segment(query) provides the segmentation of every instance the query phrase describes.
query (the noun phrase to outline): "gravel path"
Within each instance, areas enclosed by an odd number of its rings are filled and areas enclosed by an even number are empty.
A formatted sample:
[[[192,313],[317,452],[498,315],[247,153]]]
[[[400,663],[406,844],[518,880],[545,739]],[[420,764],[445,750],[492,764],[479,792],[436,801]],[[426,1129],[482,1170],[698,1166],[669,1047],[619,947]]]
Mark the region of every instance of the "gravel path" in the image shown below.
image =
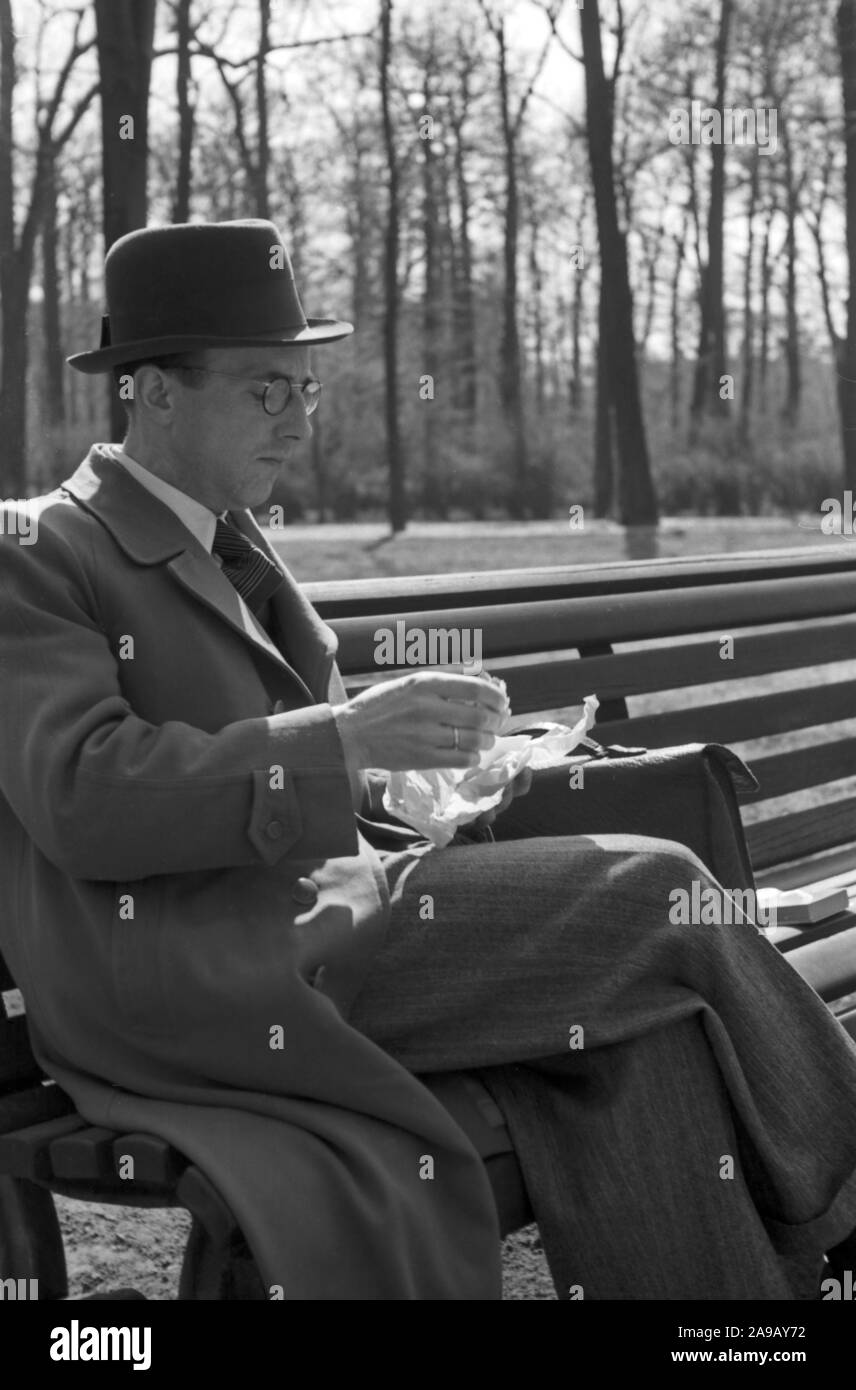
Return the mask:
[[[66,1249],[71,1297],[131,1286],[153,1300],[176,1300],[181,1260],[191,1221],[186,1212],[175,1210],[141,1210],[84,1203],[59,1197],[55,1199]],[[556,1299],[535,1226],[530,1226],[504,1242],[503,1251],[504,1298],[511,1300]]]

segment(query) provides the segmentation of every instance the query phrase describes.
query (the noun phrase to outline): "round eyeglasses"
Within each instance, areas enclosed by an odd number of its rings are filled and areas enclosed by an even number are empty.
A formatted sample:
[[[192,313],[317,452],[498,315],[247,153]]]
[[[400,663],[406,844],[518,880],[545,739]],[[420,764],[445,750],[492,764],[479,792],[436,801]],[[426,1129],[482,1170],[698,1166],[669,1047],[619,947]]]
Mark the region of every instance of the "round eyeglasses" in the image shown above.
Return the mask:
[[[305,410],[307,415],[312,414],[318,406],[323,383],[314,378],[308,378],[301,383],[287,376],[279,376],[269,379],[259,379],[231,373],[226,373],[191,365],[172,368],[175,370],[196,372],[252,382],[265,388],[261,400],[265,412],[273,416],[283,413],[291,400],[292,390],[295,386],[301,396]]]

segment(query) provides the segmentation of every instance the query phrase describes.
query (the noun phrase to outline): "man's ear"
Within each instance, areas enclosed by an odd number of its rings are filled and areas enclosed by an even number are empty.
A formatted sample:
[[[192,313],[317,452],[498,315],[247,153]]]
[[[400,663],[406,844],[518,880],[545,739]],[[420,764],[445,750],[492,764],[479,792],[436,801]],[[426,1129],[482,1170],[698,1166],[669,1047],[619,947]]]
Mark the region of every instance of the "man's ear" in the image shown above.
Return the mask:
[[[134,400],[139,412],[144,412],[154,423],[167,424],[173,419],[176,400],[177,378],[172,374],[153,364],[147,363],[138,368],[134,375]]]

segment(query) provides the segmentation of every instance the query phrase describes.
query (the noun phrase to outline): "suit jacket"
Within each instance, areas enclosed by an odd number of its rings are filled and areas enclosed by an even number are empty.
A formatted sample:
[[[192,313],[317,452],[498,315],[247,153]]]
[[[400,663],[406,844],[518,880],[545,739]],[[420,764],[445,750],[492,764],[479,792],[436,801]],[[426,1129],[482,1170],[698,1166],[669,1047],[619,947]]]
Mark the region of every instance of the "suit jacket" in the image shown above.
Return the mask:
[[[500,1297],[499,1232],[488,1179],[470,1142],[420,1082],[346,1021],[386,930],[390,906],[382,863],[369,838],[388,844],[406,833],[358,820],[366,780],[349,775],[330,705],[344,690],[335,663],[336,642],[246,511],[236,520],[286,574],[273,603],[284,651],[244,625],[235,589],[175,515],[97,446],[55,492],[25,504],[38,523],[35,544],[22,544],[23,528],[6,517],[0,544],[0,865],[5,888],[0,947],[25,998],[35,1054],[92,1123],[156,1133],[175,1145],[211,1177],[233,1209],[268,1286],[281,1285],[287,1299],[459,1299]]]

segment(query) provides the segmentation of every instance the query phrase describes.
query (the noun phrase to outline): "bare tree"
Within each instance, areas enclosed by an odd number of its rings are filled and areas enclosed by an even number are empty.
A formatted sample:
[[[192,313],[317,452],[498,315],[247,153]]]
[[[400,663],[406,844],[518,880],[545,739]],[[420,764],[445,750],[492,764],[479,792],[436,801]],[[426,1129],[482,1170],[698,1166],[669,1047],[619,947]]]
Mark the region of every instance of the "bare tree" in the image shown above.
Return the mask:
[[[384,255],[384,293],[385,301],[384,326],[385,408],[387,464],[389,480],[389,517],[393,534],[404,530],[407,522],[407,506],[405,488],[405,461],[401,429],[397,374],[399,352],[398,339],[400,304],[398,265],[400,234],[399,173],[391,108],[392,0],[381,0],[380,88],[384,147],[387,161],[388,201]]]
[[[725,145],[722,139],[711,143],[711,171],[707,229],[707,257],[701,280],[701,314],[699,343],[690,416],[696,426],[706,410],[719,415],[728,414],[728,401],[720,393],[721,379],[725,372],[724,259]],[[722,119],[725,103],[727,59],[730,29],[733,13],[733,0],[721,0],[720,18],[716,46],[715,107]]]
[[[760,159],[756,145],[752,157],[746,216],[746,247],[743,280],[743,354],[742,388],[740,402],[739,435],[744,444],[749,441],[751,422],[755,374],[755,320],[753,304],[753,278],[756,230],[755,226],[760,183]]]
[[[817,273],[824,318],[834,361],[837,365],[842,348],[842,340],[834,322],[828,272],[826,244],[824,234],[824,215],[830,200],[830,186],[834,160],[833,146],[827,143],[824,156],[819,166],[819,179],[813,190],[813,196],[802,210],[802,217],[814,240],[817,260]]]
[[[71,75],[80,57],[92,48],[94,40],[81,38],[85,14],[77,11],[72,36],[65,58],[61,62],[51,93],[38,102],[36,121],[36,149],[20,227],[16,230],[14,210],[18,191],[14,162],[13,104],[16,81],[15,32],[11,0],[0,0],[0,300],[2,304],[0,404],[0,489],[4,495],[24,495],[26,482],[27,434],[26,406],[28,369],[27,316],[36,242],[57,156],[70,139],[97,92],[97,84],[90,85],[70,107],[62,123],[60,119]]]
[[[478,0],[489,30],[496,44],[497,53],[500,118],[503,140],[503,164],[505,179],[503,322],[499,376],[503,412],[508,424],[512,454],[512,474],[508,508],[513,516],[523,518],[530,514],[528,478],[528,443],[523,391],[523,372],[518,320],[518,251],[520,208],[518,169],[518,143],[527,108],[548,53],[551,35],[547,38],[525,90],[513,109],[505,16],[500,12],[493,13],[486,0]],[[547,14],[553,33],[561,4],[551,5]]]
[[[191,101],[192,57],[191,52],[192,18],[191,14],[192,0],[177,0],[176,13],[177,49],[176,99],[178,112],[179,134],[176,182],[173,206],[173,222],[184,223],[189,219],[192,177],[192,160],[194,129],[194,109]]]
[[[57,168],[55,158],[51,162],[46,178],[41,234],[42,292],[42,316],[44,340],[45,390],[45,419],[50,429],[55,430],[65,424],[65,364],[63,359],[58,260],[57,191]]]
[[[255,208],[257,217],[270,218],[269,192],[269,161],[270,157],[268,123],[268,107],[266,77],[266,63],[270,48],[270,0],[258,0],[259,12],[259,44],[255,67],[255,82],[257,125],[256,158],[254,170],[255,176]]]
[[[856,489],[856,0],[841,0],[837,17],[838,38],[843,87],[845,163],[845,201],[847,252],[850,292],[845,336],[840,354],[838,390],[844,464],[845,486]]]
[[[657,524],[658,512],[650,468],[640,394],[633,329],[633,304],[629,278],[626,238],[619,225],[612,144],[613,138],[614,85],[618,66],[607,80],[603,61],[599,0],[591,0],[580,12],[587,113],[586,128],[600,244],[602,309],[600,354],[605,342],[617,448],[617,498],[619,519],[627,526],[651,526]],[[620,63],[623,16],[619,2],[619,38],[616,65]]]
[[[671,304],[670,313],[671,345],[670,380],[671,426],[674,433],[678,429],[680,413],[682,349],[680,337],[681,317],[680,284],[684,263],[689,224],[689,209],[684,209],[679,232],[673,235],[674,247],[674,258],[671,282]]]
[[[94,0],[100,76],[103,186],[103,226],[105,250],[126,233],[145,226],[147,218],[148,99],[153,49],[155,0]],[[110,393],[112,439],[122,439],[127,421],[117,392]]]
[[[576,225],[574,245],[578,252],[574,259],[570,312],[571,332],[571,366],[570,399],[572,415],[576,417],[581,409],[583,402],[582,357],[581,347],[582,329],[585,308],[584,299],[585,280],[590,264],[583,254],[584,236],[590,191],[586,187],[581,200]]]
[[[453,157],[458,216],[457,233],[453,241],[453,324],[455,375],[455,403],[465,414],[464,428],[471,431],[477,411],[477,370],[475,298],[473,284],[473,257],[471,223],[471,196],[466,166],[467,150],[464,129],[469,113],[472,95],[472,75],[475,62],[473,52],[459,37],[457,56],[457,84],[448,101],[448,115],[454,143]]]

